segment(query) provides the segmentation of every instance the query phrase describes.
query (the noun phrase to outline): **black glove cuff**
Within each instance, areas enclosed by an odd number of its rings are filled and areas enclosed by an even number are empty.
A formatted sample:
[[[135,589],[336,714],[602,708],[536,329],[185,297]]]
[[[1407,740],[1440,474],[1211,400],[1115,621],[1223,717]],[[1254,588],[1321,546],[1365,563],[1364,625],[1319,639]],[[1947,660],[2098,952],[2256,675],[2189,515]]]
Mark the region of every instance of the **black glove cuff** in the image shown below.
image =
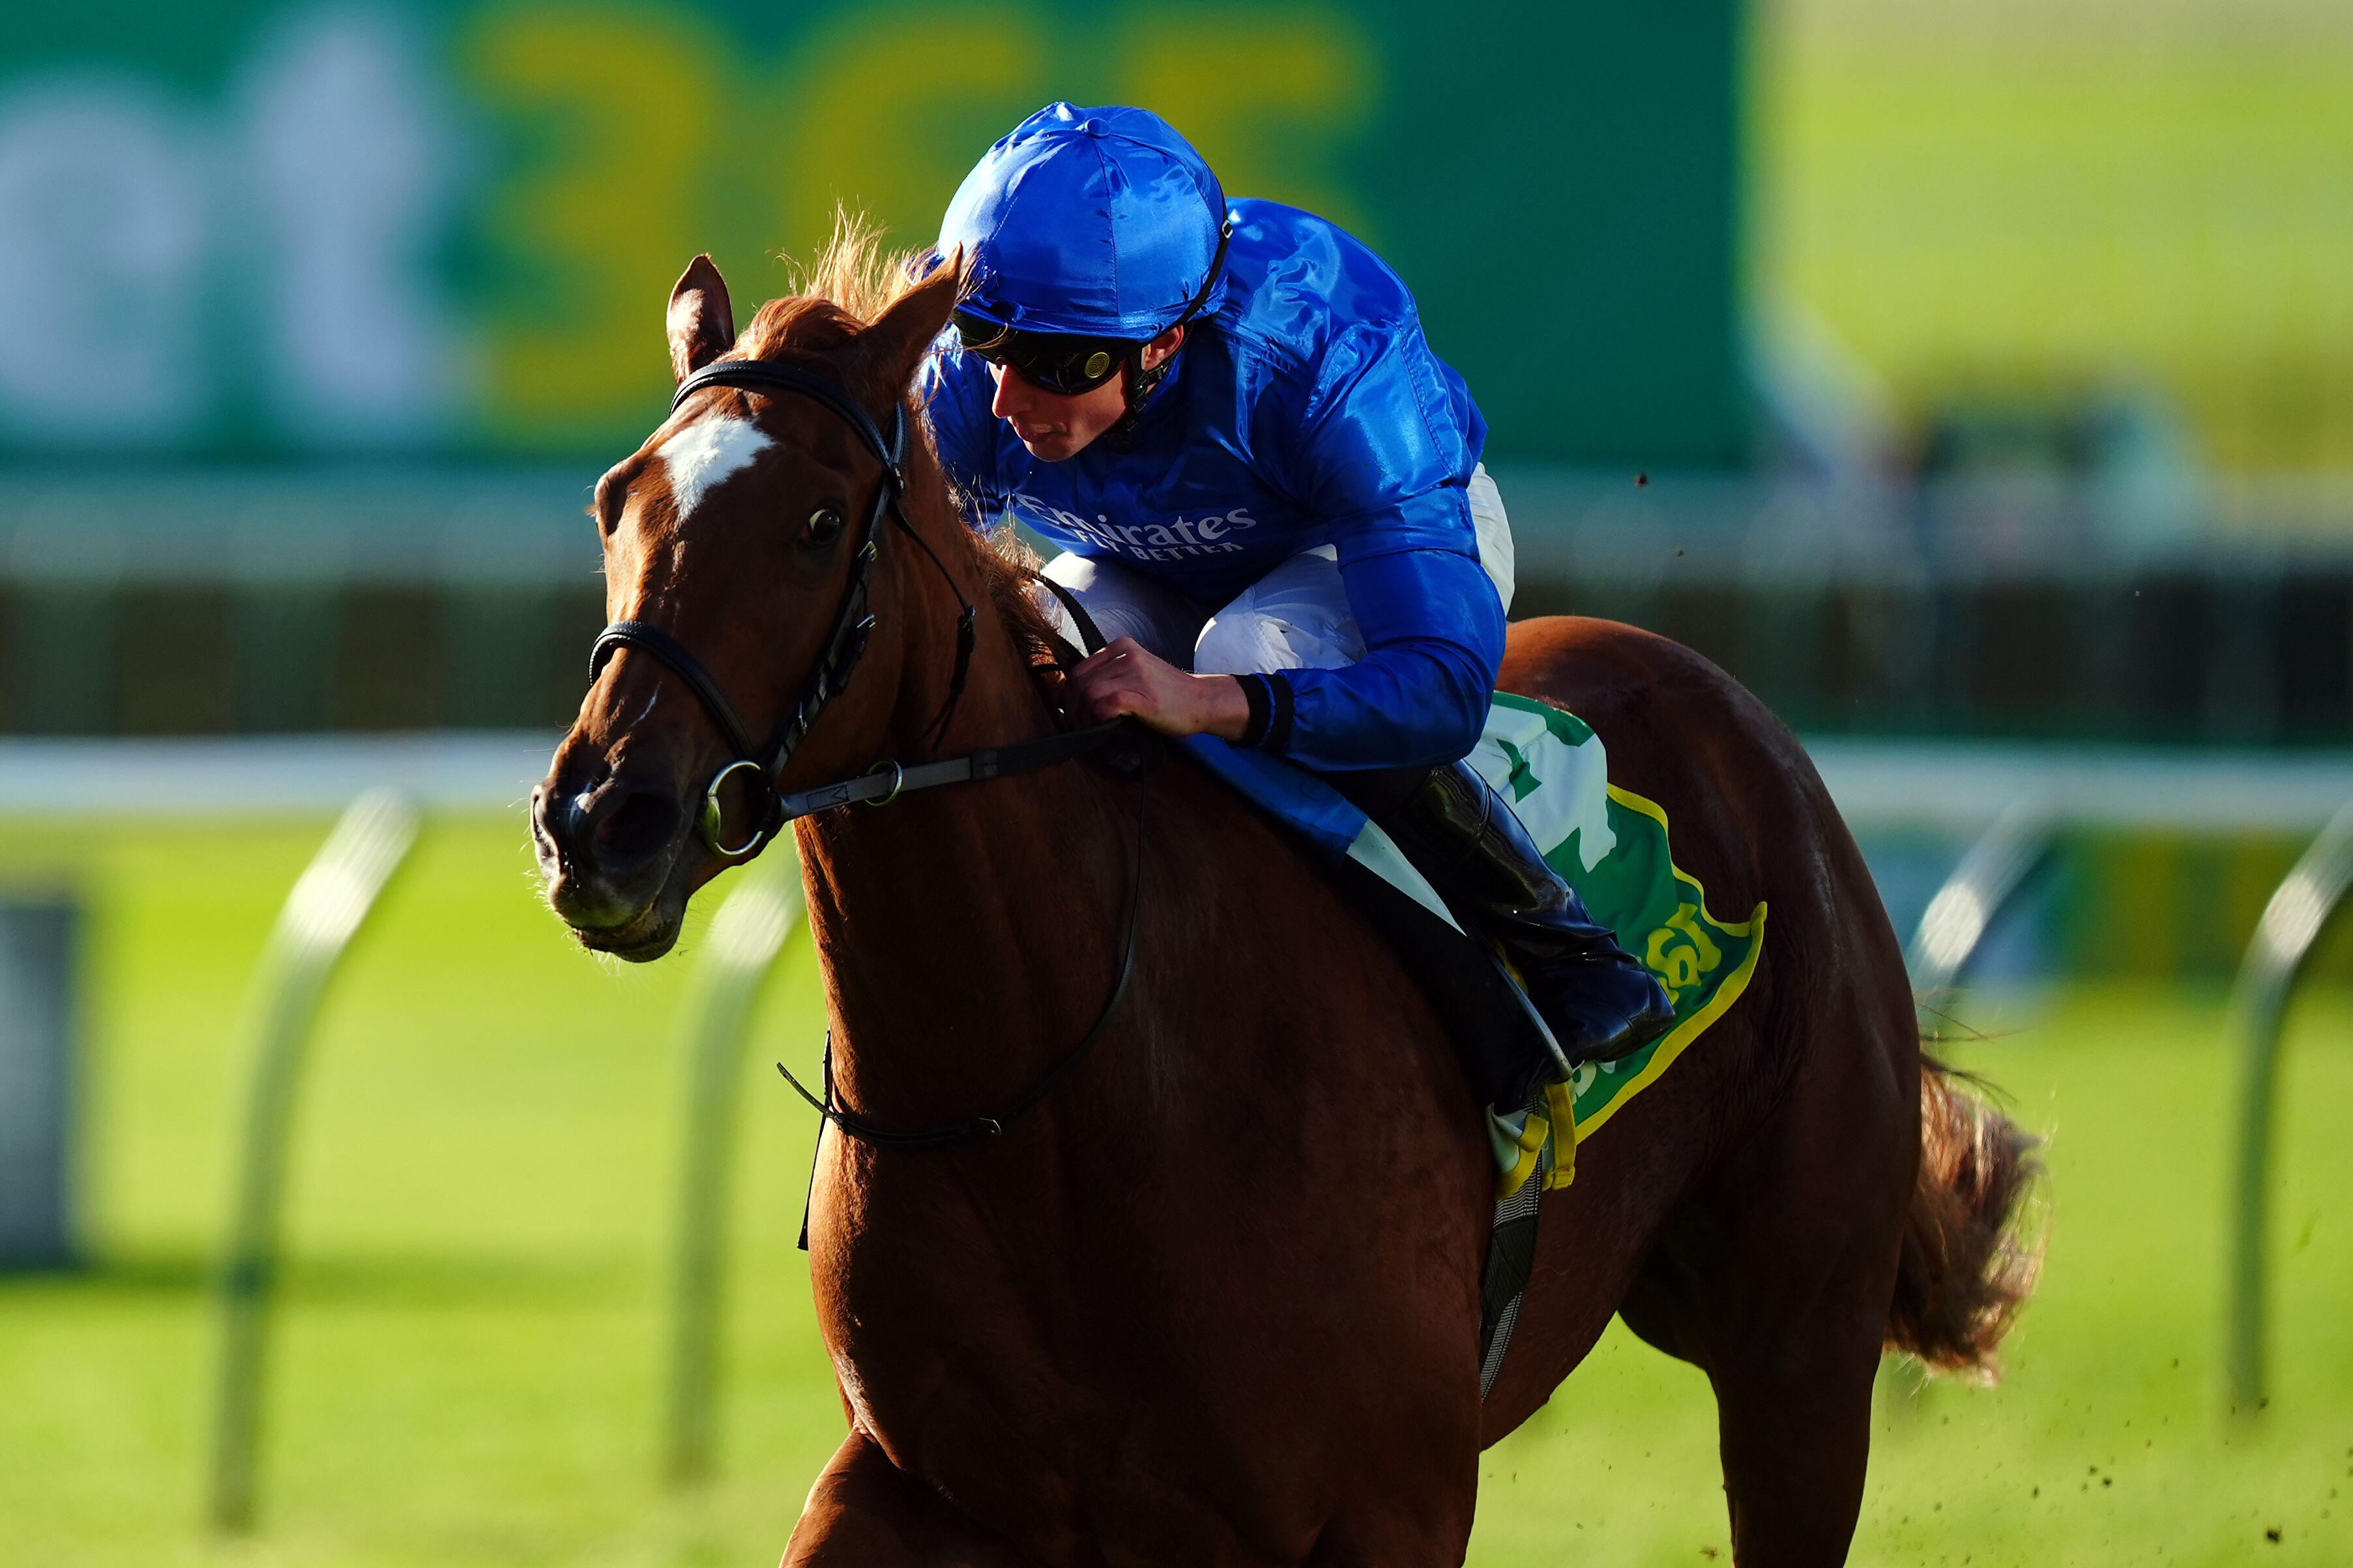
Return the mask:
[[[1248,707],[1248,717],[1243,732],[1236,743],[1244,749],[1255,749],[1262,744],[1272,720],[1273,706],[1267,676],[1245,672],[1234,677],[1240,688]]]
[[[1280,672],[1237,674],[1250,711],[1240,746],[1280,753],[1289,743],[1293,720],[1294,694],[1285,674]]]

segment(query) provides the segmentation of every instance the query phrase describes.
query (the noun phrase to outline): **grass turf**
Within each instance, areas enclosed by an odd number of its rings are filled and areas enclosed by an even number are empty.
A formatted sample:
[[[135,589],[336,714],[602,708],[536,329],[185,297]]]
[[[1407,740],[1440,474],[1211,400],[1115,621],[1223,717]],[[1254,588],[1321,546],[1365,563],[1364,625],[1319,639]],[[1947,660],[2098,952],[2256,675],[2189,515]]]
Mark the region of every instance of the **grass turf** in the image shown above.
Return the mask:
[[[608,967],[575,952],[534,897],[517,824],[503,818],[438,824],[330,1002],[301,1108],[259,1541],[218,1545],[196,1529],[212,1327],[204,1286],[233,1139],[237,1013],[269,920],[324,825],[0,830],[0,880],[79,885],[93,913],[88,1194],[97,1266],[83,1273],[0,1281],[0,1560],[47,1564],[678,1564],[773,1561],[841,1422],[794,1247],[810,1123],[765,1064],[814,1054],[815,984],[805,952],[774,987],[744,1062],[720,1479],[683,1497],[656,1481],[663,1289],[682,1076],[676,1028],[692,957],[639,971]],[[2019,1117],[2051,1138],[2052,1244],[2044,1285],[2010,1344],[2009,1382],[1990,1392],[1947,1385],[1884,1412],[1855,1559],[1864,1563],[2338,1563],[2353,1558],[2353,1261],[2343,1200],[2353,1134],[2353,996],[2317,995],[2294,1019],[2281,1131],[2274,1403],[2257,1424],[2226,1425],[2216,1413],[2222,1002],[2213,994],[2084,989],[2012,1037],[1963,1053],[2011,1092]],[[1728,1561],[1704,1380],[1614,1331],[1544,1413],[1488,1457],[1474,1563]]]

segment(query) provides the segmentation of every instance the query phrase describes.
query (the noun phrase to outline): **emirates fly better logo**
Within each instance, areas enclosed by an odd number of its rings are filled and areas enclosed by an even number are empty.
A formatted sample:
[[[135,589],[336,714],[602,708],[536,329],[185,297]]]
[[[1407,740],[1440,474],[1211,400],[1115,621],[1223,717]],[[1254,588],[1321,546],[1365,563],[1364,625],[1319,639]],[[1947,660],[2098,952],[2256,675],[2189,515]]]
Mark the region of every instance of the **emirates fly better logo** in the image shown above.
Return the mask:
[[[1050,535],[1074,536],[1080,541],[1142,561],[1171,561],[1205,555],[1243,552],[1245,546],[1229,535],[1259,526],[1244,507],[1192,520],[1178,517],[1166,522],[1120,524],[1099,513],[1092,519],[1050,504],[1025,493],[1016,492],[1009,500],[1015,515]]]

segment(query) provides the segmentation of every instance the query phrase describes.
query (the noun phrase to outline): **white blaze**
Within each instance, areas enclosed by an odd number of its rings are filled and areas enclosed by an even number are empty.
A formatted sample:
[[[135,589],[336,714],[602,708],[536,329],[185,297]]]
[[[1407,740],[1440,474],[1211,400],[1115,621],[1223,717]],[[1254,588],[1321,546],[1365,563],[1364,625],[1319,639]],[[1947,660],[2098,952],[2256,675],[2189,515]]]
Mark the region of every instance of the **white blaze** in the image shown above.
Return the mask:
[[[749,422],[732,418],[704,418],[673,435],[657,450],[668,473],[677,517],[683,518],[691,513],[709,490],[750,464],[758,454],[773,443]]]

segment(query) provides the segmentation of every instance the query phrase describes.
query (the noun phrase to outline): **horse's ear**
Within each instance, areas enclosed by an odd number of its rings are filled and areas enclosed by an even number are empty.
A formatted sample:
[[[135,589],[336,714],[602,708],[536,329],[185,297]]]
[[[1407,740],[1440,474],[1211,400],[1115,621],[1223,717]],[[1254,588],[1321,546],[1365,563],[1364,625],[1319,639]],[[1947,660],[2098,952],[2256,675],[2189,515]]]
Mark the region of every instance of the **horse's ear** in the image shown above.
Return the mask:
[[[938,264],[918,283],[856,336],[854,351],[861,371],[881,394],[894,400],[906,391],[925,352],[944,328],[956,305],[960,291],[958,258],[953,257]]]
[[[670,295],[667,315],[667,330],[674,374],[680,382],[733,346],[735,335],[728,290],[722,276],[708,255],[698,255],[684,271]]]

